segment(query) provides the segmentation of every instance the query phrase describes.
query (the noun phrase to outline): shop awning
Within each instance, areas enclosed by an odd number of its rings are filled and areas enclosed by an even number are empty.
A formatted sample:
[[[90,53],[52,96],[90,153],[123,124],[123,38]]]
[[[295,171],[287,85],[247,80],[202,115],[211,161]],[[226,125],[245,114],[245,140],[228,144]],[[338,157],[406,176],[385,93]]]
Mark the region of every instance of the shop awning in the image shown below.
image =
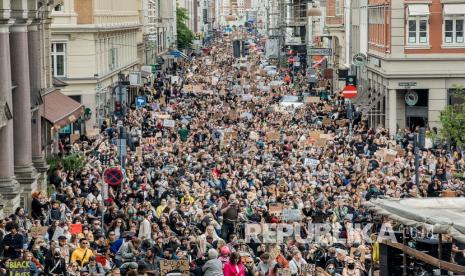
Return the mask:
[[[44,95],[44,103],[43,103],[45,112],[43,117],[51,123],[56,128],[60,128],[72,123],[76,121],[84,112],[84,107],[80,103],[65,95],[58,90],[53,91]]]
[[[443,11],[444,15],[465,15],[465,4],[444,4],[444,8]]]
[[[378,214],[386,216],[407,226],[412,227],[421,227],[431,229],[435,233],[447,234],[460,241],[465,243],[465,198],[442,197],[444,198],[418,198],[396,199],[377,199],[364,203],[368,208]]]
[[[180,51],[177,49],[171,51],[167,54],[176,58],[180,58],[181,57],[186,59],[189,57],[181,51]]]
[[[411,16],[429,16],[430,13],[428,4],[409,4],[408,7],[408,15]]]

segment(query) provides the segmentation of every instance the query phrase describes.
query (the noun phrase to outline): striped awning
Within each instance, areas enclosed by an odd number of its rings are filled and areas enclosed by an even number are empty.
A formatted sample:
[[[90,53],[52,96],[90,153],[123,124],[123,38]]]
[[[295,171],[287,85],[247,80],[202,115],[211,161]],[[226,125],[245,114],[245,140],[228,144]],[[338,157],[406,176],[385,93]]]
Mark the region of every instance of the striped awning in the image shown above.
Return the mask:
[[[44,113],[43,117],[51,123],[57,129],[61,128],[76,121],[84,112],[84,106],[78,102],[60,92],[60,90],[56,90],[44,95]]]

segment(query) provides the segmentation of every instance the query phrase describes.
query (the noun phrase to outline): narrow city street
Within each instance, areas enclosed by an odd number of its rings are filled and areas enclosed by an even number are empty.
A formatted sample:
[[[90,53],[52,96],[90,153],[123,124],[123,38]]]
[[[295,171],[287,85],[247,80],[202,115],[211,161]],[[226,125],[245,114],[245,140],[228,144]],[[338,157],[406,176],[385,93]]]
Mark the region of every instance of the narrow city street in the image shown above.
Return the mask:
[[[464,133],[465,95],[459,69],[465,60],[462,51],[465,5],[454,1],[431,0],[429,4],[384,2],[279,0],[255,1],[94,1],[90,0],[38,1],[0,1],[0,20],[0,41],[0,205],[0,275],[110,276],[330,276],[465,275],[465,142]],[[392,45],[387,17],[401,16],[399,10],[405,11],[407,26],[405,45]],[[443,20],[445,35],[435,35]],[[430,70],[435,66],[449,75]]]

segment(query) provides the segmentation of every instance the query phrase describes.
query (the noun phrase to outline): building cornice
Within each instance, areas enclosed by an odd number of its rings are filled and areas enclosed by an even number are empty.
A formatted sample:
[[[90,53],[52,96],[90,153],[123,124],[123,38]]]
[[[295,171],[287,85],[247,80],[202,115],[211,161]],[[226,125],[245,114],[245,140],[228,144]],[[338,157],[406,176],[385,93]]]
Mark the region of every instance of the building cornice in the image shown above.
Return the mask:
[[[138,23],[136,24],[125,24],[105,25],[105,26],[93,24],[78,25],[60,24],[52,24],[52,33],[69,33],[70,31],[75,32],[85,32],[89,33],[98,32],[111,32],[123,30],[140,29],[143,25]]]

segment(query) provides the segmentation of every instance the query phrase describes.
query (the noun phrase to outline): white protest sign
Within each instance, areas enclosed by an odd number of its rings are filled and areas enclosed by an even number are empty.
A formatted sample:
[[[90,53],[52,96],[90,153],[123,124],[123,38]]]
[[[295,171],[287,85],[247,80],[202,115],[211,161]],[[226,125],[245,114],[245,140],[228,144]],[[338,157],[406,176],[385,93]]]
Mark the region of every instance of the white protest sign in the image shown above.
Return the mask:
[[[301,218],[301,211],[298,209],[283,209],[282,216],[283,220],[286,221],[299,221]]]
[[[175,126],[175,121],[170,119],[164,119],[163,123],[163,127],[172,128],[176,127]]]
[[[252,100],[253,99],[253,95],[251,94],[243,94],[242,97],[242,101],[246,101],[247,102]]]

